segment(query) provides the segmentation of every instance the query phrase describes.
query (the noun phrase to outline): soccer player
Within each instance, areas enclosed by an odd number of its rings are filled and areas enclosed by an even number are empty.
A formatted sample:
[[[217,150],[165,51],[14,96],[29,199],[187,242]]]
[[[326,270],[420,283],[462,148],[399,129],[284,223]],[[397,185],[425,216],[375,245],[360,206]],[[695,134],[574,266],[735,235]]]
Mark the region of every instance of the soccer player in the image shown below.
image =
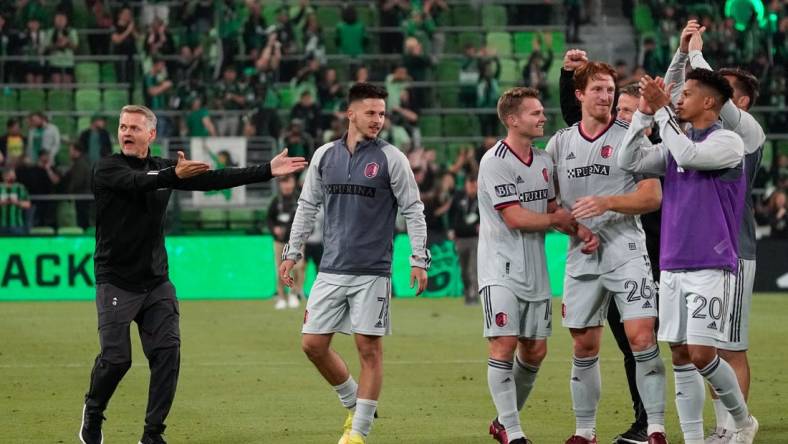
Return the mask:
[[[572,242],[567,258],[562,315],[564,325],[570,329],[574,346],[574,357],[570,384],[576,421],[576,431],[566,442],[570,444],[596,443],[596,414],[601,392],[601,377],[598,359],[603,323],[611,301],[617,305],[628,341],[635,359],[635,381],[647,415],[647,434],[649,444],[665,443],[664,416],[664,394],[665,370],[660,358],[654,331],[656,316],[655,288],[645,244],[645,237],[637,215],[653,211],[659,207],[662,198],[658,179],[642,179],[617,167],[614,157],[626,132],[627,123],[614,119],[611,112],[614,100],[616,71],[609,65],[598,62],[588,62],[574,71],[575,95],[581,105],[581,122],[560,131],[548,142],[547,150],[555,164],[560,199],[565,207],[571,208],[573,215],[600,238],[600,247],[594,255],[583,255],[579,244]]]
[[[122,152],[101,159],[94,168],[92,185],[96,204],[96,247],[94,256],[99,338],[101,349],[93,367],[83,410],[82,422],[78,437],[83,444],[103,444],[102,424],[104,411],[117,386],[131,365],[130,323],[134,320],[138,325],[140,338],[151,372],[147,410],[141,444],[162,444],[166,418],[174,399],[180,363],[179,309],[174,287],[168,276],[167,254],[164,245],[165,212],[172,190],[214,190],[270,180],[274,176],[289,175],[306,167],[305,159],[287,157],[287,150],[273,158],[270,164],[241,168],[232,168],[210,171],[207,163],[187,160],[181,151],[176,161],[151,156],[149,146],[156,137],[156,115],[147,107],[130,105],[121,109],[118,134]]]
[[[703,377],[710,383],[735,422],[734,444],[752,444],[759,424],[750,414],[734,372],[730,365],[718,355],[717,346],[729,337],[730,321],[729,306],[736,281],[735,274],[738,268],[738,239],[747,185],[743,167],[744,143],[736,133],[722,128],[718,121],[722,107],[734,95],[730,84],[721,74],[705,69],[695,69],[688,74],[674,113],[670,108],[670,86],[646,76],[641,81],[642,99],[617,158],[618,164],[628,171],[665,175],[660,263],[661,273],[660,289],[661,293],[659,339],[670,343],[676,383],[676,404],[686,444],[704,443],[702,408],[704,397]],[[664,143],[651,147],[640,136],[644,127],[650,127],[655,118]],[[689,123],[687,135],[680,129],[677,118]]]
[[[546,119],[537,89],[518,87],[506,91],[498,100],[497,109],[499,118],[507,129],[507,137],[485,153],[481,161],[478,181],[480,221],[478,257],[478,275],[484,318],[484,335],[489,341],[488,386],[498,413],[490,426],[490,434],[501,443],[530,443],[522,431],[519,415],[533,386],[541,363],[547,352],[546,341],[551,332],[552,309],[551,294],[544,250],[545,232],[553,227],[577,235],[590,253],[599,242],[587,228],[577,225],[568,211],[559,207],[555,200],[553,181],[553,162],[548,154],[532,146],[533,139],[543,136]]]
[[[616,304],[609,304],[607,316],[608,325],[620,350],[624,357],[624,367],[633,408],[634,420],[628,429],[620,434],[613,440],[613,444],[642,444],[648,441],[647,428],[648,424],[646,412],[638,391],[636,376],[636,363]],[[568,125],[573,125],[581,120],[582,112],[580,104],[576,99],[573,75],[575,70],[588,62],[586,52],[578,49],[571,49],[565,54],[560,81],[560,99],[562,115]],[[659,278],[658,260],[659,256],[659,242],[660,210],[639,215],[645,234],[647,251],[651,265],[652,277],[656,283]],[[615,108],[615,117],[629,124],[638,106],[640,95],[638,82],[634,82],[619,88]],[[658,302],[658,290],[654,294]]]
[[[394,228],[398,208],[406,220],[411,247],[411,285],[418,281],[418,294],[425,290],[430,257],[426,244],[426,225],[417,184],[406,157],[399,149],[378,138],[385,119],[386,90],[367,83],[357,83],[350,90],[348,96],[348,131],[343,137],[319,148],[315,153],[306,174],[288,244],[285,248],[279,274],[286,285],[292,285],[291,269],[302,257],[302,245],[311,232],[316,214],[322,205],[324,214],[324,250],[317,277],[307,303],[302,331],[302,348],[321,374],[337,393],[343,406],[349,410],[339,444],[363,444],[371,428],[383,379],[382,356],[382,336],[390,334],[391,262]],[[360,380],[356,383],[343,360],[330,346],[335,332],[353,333],[361,364]]]
[[[740,231],[738,235],[739,255],[736,290],[732,296],[729,310],[731,320],[726,341],[720,344],[718,350],[719,355],[730,364],[736,373],[745,401],[749,399],[750,371],[747,355],[749,318],[756,265],[756,242],[752,190],[756,174],[762,158],[765,133],[755,118],[747,112],[755,101],[759,90],[759,82],[752,74],[737,68],[724,68],[719,71],[730,84],[733,90],[733,97],[724,104],[720,112],[722,127],[733,131],[742,138],[745,153],[744,166],[747,187]],[[705,29],[692,19],[683,32],[679,49],[675,55],[666,76],[666,83],[675,82],[677,86],[671,91],[675,103],[683,83],[687,62],[694,68],[712,69],[702,55],[702,34]],[[715,393],[711,390],[716,420],[715,430],[706,440],[706,444],[725,444],[731,440],[735,427],[733,419]]]

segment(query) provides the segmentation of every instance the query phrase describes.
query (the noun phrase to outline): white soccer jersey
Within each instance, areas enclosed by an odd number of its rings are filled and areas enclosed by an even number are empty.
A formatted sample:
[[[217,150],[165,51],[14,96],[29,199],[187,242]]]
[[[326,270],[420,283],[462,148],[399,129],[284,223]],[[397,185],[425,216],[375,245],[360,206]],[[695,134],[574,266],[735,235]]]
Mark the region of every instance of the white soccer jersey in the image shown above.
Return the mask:
[[[480,228],[478,250],[478,279],[480,288],[492,285],[500,285],[509,288],[517,297],[527,301],[540,301],[551,297],[550,287],[546,264],[543,232],[528,233],[508,228],[500,212],[508,206],[517,205],[535,212],[546,213],[548,201],[555,198],[553,179],[553,163],[549,155],[544,151],[534,148],[530,159],[520,159],[504,141],[500,141],[487,151],[481,160],[478,181],[478,194],[480,218]]]
[[[561,203],[568,211],[580,197],[596,195],[619,195],[634,192],[640,177],[619,168],[616,161],[616,156],[629,125],[622,120],[614,120],[607,129],[594,139],[584,133],[580,123],[558,131],[549,141],[546,150],[553,158]],[[566,271],[570,276],[597,275],[607,273],[633,258],[647,255],[644,232],[637,216],[609,211],[602,215],[577,221],[587,227],[599,237],[600,245],[596,252],[590,255],[581,253],[582,243],[572,240],[567,258]]]

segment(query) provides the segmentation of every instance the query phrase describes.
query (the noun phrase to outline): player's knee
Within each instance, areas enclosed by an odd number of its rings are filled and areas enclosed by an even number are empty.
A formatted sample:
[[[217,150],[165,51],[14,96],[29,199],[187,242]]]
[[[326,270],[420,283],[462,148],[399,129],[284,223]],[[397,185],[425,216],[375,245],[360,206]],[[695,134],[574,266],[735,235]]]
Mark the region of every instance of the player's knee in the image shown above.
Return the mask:
[[[717,354],[715,349],[711,347],[689,347],[689,355],[692,362],[695,367],[699,369],[703,369],[709,364],[716,358]]]
[[[543,344],[539,346],[530,347],[521,354],[521,360],[523,360],[527,363],[533,365],[539,365],[545,358],[547,353],[547,349],[546,344]]]
[[[584,357],[590,357],[598,355],[600,347],[599,341],[595,339],[594,335],[590,335],[574,336],[574,343],[573,347],[575,356],[583,358]]]
[[[516,336],[501,336],[497,337],[491,338],[489,342],[489,354],[491,358],[504,361],[512,361],[518,344]]]
[[[308,358],[312,361],[318,360],[323,357],[328,353],[328,346],[320,342],[314,341],[309,340],[305,338],[302,342],[302,350]]]
[[[653,330],[646,329],[642,329],[629,337],[629,341],[630,347],[633,352],[637,352],[646,350],[653,346],[656,342],[654,336]]]
[[[671,347],[672,361],[673,365],[684,365],[688,364],[692,362],[690,356],[689,351],[686,345],[682,344],[672,344]]]
[[[368,346],[363,346],[358,348],[359,358],[363,365],[375,365],[381,362],[382,358],[382,349],[376,345],[371,344]]]

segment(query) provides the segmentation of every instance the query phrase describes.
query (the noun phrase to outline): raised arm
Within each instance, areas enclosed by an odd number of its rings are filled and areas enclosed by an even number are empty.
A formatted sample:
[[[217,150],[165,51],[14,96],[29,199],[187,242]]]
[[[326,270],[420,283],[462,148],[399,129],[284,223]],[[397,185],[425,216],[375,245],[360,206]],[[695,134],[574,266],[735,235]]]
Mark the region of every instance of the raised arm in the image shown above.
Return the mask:
[[[667,151],[662,144],[656,145],[652,145],[645,136],[645,130],[651,127],[654,120],[652,115],[645,114],[639,110],[633,114],[631,123],[619,149],[616,158],[619,168],[632,173],[643,173],[659,175],[664,175],[666,167],[666,157]]]

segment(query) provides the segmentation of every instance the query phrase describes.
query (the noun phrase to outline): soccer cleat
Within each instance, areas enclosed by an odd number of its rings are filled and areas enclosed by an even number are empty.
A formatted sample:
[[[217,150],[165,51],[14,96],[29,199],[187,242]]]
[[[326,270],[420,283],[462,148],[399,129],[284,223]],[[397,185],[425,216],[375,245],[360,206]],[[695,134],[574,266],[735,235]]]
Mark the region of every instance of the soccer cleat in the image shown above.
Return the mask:
[[[647,429],[638,425],[635,423],[633,423],[628,430],[619,435],[613,440],[613,444],[647,444],[648,440]]]
[[[497,440],[501,444],[507,444],[509,443],[505,428],[498,420],[497,416],[491,423],[489,427],[489,433],[493,439]]]
[[[526,437],[522,438],[519,438],[512,441],[507,444],[533,444],[533,442],[529,439]]]
[[[750,420],[748,424],[741,428],[737,429],[733,436],[731,443],[735,444],[752,444],[757,433],[759,428],[759,424],[755,417],[751,415],[749,418]]]
[[[351,433],[348,440],[348,444],[366,444],[365,438],[360,434],[358,433]]]
[[[282,310],[286,308],[287,308],[287,301],[284,299],[278,298],[275,304],[274,308],[277,310]]]
[[[727,430],[723,428],[717,427],[714,432],[705,439],[705,444],[727,444],[731,442],[733,435],[733,431]]]
[[[564,443],[567,444],[597,444],[597,439],[595,435],[591,440],[590,440],[582,436],[577,435],[573,435]]]
[[[648,444],[668,444],[668,442],[665,433],[659,432],[653,432],[655,433],[651,433],[648,437]]]
[[[350,433],[352,429],[353,414],[354,412],[350,409],[346,418],[343,425],[343,433],[341,437],[338,442],[338,444],[349,444]]]
[[[161,434],[154,434],[144,433],[138,444],[167,444],[163,438]]]
[[[298,308],[300,305],[300,301],[297,295],[295,294],[291,294],[288,296],[287,303],[287,307],[290,308]]]
[[[82,414],[81,427],[78,436],[79,439],[82,444],[104,444],[102,429],[101,430],[102,423],[106,418],[100,414],[88,413],[86,404],[84,405]]]

